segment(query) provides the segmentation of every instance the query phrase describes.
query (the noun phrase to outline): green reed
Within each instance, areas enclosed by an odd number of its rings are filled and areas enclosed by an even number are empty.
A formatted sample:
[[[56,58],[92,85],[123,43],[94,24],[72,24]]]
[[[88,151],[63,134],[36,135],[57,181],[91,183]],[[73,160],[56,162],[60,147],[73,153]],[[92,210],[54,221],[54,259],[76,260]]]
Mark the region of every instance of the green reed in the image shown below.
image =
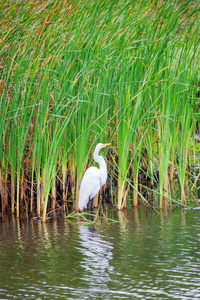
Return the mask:
[[[29,205],[29,211],[46,220],[47,211],[58,208],[56,187],[59,179],[64,206],[72,201],[77,210],[79,185],[85,168],[92,163],[91,154],[97,142],[111,142],[118,159],[114,164],[118,173],[118,190],[117,209],[126,208],[126,196],[129,185],[134,188],[133,205],[138,205],[137,193],[139,173],[143,171],[149,176],[152,186],[155,181],[153,174],[158,168],[159,182],[160,208],[170,197],[169,184],[176,168],[178,174],[181,191],[181,202],[185,205],[184,185],[188,161],[188,142],[199,118],[198,112],[194,110],[192,95],[196,95],[199,81],[198,63],[199,59],[199,44],[198,1],[179,2],[165,1],[119,1],[112,4],[109,0],[82,2],[78,1],[72,2],[63,0],[45,2],[40,4],[31,2],[0,1],[1,33],[0,53],[1,59],[1,86],[0,171],[1,211],[10,210],[18,217]],[[145,163],[145,171],[141,168]]]

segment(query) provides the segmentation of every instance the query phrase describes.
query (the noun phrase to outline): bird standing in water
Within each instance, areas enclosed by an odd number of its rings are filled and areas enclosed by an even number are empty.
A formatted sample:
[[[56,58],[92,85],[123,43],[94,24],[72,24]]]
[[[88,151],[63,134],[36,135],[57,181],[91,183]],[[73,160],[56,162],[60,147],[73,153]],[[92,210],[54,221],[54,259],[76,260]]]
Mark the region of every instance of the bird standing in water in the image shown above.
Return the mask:
[[[107,169],[105,161],[103,157],[99,155],[99,150],[111,144],[106,144],[98,143],[96,147],[93,156],[94,160],[99,164],[100,168],[95,167],[93,166],[87,169],[82,179],[79,192],[79,199],[78,206],[80,210],[82,210],[87,207],[88,202],[97,194],[102,186],[106,183],[107,177]]]

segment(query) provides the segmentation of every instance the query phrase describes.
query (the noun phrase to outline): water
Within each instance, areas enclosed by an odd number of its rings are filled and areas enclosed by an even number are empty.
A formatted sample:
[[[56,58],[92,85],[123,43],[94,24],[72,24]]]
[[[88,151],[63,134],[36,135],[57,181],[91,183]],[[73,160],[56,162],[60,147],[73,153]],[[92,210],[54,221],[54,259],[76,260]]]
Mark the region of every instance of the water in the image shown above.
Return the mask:
[[[64,220],[51,221],[46,225],[36,221],[22,221],[12,220],[8,222],[0,223],[0,299],[200,299],[200,210],[184,211],[178,210],[172,213],[157,214],[144,209],[120,212],[111,211],[107,214],[119,222],[108,224],[104,223],[98,224],[92,229],[78,221],[71,224]]]

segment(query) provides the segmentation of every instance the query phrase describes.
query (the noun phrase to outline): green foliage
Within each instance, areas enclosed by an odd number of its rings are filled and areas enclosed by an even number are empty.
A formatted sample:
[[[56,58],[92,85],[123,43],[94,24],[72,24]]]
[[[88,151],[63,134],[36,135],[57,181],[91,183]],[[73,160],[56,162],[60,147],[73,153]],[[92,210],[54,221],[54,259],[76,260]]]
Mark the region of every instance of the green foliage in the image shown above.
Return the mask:
[[[68,169],[72,179],[77,181],[76,195],[82,175],[87,164],[90,152],[98,141],[112,141],[112,146],[117,148],[118,164],[118,208],[125,206],[125,184],[132,165],[134,170],[133,184],[137,187],[137,179],[142,151],[146,148],[148,172],[152,178],[156,155],[159,162],[160,194],[164,193],[170,157],[175,151],[180,156],[177,168],[182,186],[186,170],[188,141],[193,124],[199,119],[199,114],[194,110],[199,78],[198,70],[199,48],[198,1],[179,2],[167,1],[118,1],[114,3],[106,0],[100,1],[54,1],[34,2],[9,1],[2,0],[0,6],[0,17],[1,21],[0,34],[1,77],[0,152],[1,176],[11,174],[13,212],[14,210],[15,184],[17,184],[17,195],[22,194],[22,190],[24,174],[31,178],[31,194],[33,200],[34,179],[37,186],[37,215],[43,210],[43,217],[45,221],[49,194],[53,182],[62,168],[63,176],[63,190],[66,183],[65,177]],[[19,216],[19,199],[15,205]]]

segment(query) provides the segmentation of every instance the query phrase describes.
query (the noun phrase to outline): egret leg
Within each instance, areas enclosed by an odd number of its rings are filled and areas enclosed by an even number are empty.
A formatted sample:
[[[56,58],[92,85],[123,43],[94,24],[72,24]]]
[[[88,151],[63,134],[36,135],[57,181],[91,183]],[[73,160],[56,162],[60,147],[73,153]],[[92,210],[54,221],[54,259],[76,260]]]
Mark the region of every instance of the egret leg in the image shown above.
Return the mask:
[[[91,201],[91,213],[93,210],[93,202],[94,198],[92,198]]]
[[[87,211],[89,211],[90,199],[91,201],[90,197],[89,200],[87,204]]]

